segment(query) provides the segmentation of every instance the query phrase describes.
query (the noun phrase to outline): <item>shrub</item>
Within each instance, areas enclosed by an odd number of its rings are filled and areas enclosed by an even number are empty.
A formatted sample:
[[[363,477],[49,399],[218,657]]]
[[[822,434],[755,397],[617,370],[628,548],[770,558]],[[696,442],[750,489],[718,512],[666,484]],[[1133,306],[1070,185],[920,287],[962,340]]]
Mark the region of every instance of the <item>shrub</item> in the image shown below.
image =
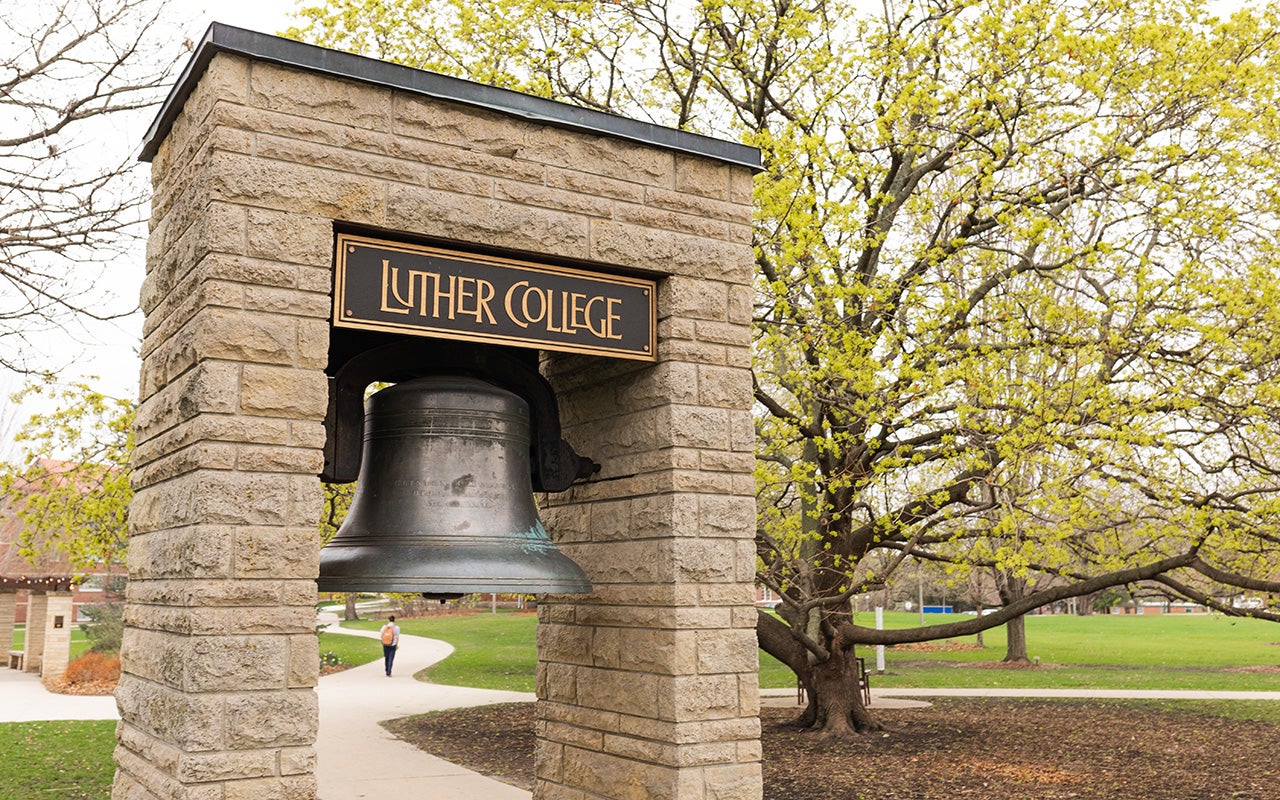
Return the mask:
[[[79,626],[91,644],[90,651],[98,653],[117,653],[121,647],[123,632],[123,605],[118,603],[84,605],[80,611],[89,621]]]
[[[91,651],[70,662],[63,677],[63,683],[69,685],[98,684],[114,683],[119,679],[121,667],[118,655],[112,655]]]

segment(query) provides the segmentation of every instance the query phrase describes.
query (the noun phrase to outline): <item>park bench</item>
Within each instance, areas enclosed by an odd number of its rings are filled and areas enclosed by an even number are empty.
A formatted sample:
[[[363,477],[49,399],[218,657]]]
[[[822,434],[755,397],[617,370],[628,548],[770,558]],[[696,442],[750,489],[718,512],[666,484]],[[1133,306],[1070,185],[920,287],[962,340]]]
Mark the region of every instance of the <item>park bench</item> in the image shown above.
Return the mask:
[[[871,702],[871,693],[869,675],[866,669],[865,663],[865,659],[861,657],[856,657],[858,688],[861,695],[864,706],[869,706]],[[797,680],[797,705],[805,704],[805,690],[802,682]]]
[[[8,665],[10,669],[16,669],[20,671],[24,668],[24,664],[25,650],[9,650],[9,663]]]

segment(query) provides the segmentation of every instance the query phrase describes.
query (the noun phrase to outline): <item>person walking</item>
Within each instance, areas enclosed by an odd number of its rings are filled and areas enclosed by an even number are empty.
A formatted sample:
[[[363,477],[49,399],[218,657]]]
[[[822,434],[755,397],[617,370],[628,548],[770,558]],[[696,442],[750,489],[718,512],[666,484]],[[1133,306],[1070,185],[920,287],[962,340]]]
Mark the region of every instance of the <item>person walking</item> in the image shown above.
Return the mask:
[[[381,629],[380,636],[383,648],[386,677],[392,677],[392,667],[399,640],[400,632],[399,626],[395,624],[395,615],[388,616],[388,621]]]

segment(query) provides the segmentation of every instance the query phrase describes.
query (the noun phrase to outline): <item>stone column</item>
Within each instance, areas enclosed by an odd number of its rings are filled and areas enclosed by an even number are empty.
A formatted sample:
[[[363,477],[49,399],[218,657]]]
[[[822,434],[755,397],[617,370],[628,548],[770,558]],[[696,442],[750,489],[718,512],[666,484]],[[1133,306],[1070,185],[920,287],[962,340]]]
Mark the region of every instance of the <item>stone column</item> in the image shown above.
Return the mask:
[[[40,673],[42,656],[45,643],[46,621],[49,594],[31,588],[28,593],[26,624],[24,667],[26,672]]]
[[[46,595],[46,614],[41,622],[43,629],[43,646],[41,656],[41,677],[47,683],[57,683],[65,673],[69,662],[70,639],[73,623],[72,615],[73,609],[72,594],[69,590],[65,592],[51,592]],[[33,625],[30,620],[28,626]]]
[[[250,134],[221,125],[227,99],[242,100],[249,66],[243,58],[219,57],[210,63],[153,159],[152,216],[142,306],[146,315],[128,563],[129,577],[121,678],[116,694],[121,715],[114,799],[300,800],[315,797],[318,656],[314,601],[318,563],[323,427],[332,231],[328,220],[263,210],[241,187],[257,181],[279,186],[270,163],[243,163]]]
[[[603,465],[598,480],[546,499],[546,518],[561,548],[587,570],[596,590],[590,597],[546,597],[539,603],[539,734],[535,799],[578,800],[588,797],[628,800],[757,800],[761,795],[757,664],[753,583],[755,573],[752,392],[749,341],[752,270],[749,227],[751,174],[747,170],[677,157],[673,185],[682,195],[682,209],[723,218],[722,238],[690,235],[672,225],[661,232],[624,224],[600,223],[593,227],[593,258],[674,273],[660,285],[658,364],[641,366],[573,357],[552,357],[544,365],[560,399],[566,439]]]
[[[8,667],[8,653],[13,647],[13,637],[15,628],[17,592],[7,592],[0,592],[0,655],[4,660],[4,666]]]

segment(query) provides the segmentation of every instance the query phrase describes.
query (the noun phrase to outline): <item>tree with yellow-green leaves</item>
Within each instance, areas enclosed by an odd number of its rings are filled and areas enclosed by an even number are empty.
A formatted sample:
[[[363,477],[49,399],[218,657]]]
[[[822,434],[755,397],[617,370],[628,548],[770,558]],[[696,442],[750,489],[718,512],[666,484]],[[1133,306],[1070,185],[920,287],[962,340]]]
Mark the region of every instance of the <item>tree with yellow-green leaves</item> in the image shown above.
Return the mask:
[[[1200,0],[909,0],[871,4],[832,0],[624,0],[619,4],[540,0],[333,0],[299,13],[298,38],[753,144],[761,149],[766,170],[756,181],[755,396],[757,400],[760,580],[783,598],[777,615],[759,615],[760,646],[790,666],[810,691],[804,723],[833,737],[876,726],[856,692],[854,648],[977,633],[1053,601],[1141,583],[1234,614],[1233,593],[1270,598],[1251,614],[1275,620],[1280,581],[1280,287],[1275,268],[1280,245],[1280,130],[1275,76],[1280,68],[1280,18],[1274,6],[1251,7],[1219,19]],[[925,628],[879,631],[854,623],[850,598],[893,582],[896,571],[921,561],[938,562],[958,579],[975,570],[995,570],[1021,587],[997,613]]]
[[[0,495],[21,523],[18,552],[33,563],[43,555],[64,555],[76,569],[87,569],[104,564],[123,564],[127,539],[128,507],[132,497],[129,464],[132,455],[135,406],[131,401],[109,397],[82,383],[64,385],[34,384],[20,395],[50,394],[57,410],[32,415],[14,437],[23,452],[19,464],[0,464]]]

